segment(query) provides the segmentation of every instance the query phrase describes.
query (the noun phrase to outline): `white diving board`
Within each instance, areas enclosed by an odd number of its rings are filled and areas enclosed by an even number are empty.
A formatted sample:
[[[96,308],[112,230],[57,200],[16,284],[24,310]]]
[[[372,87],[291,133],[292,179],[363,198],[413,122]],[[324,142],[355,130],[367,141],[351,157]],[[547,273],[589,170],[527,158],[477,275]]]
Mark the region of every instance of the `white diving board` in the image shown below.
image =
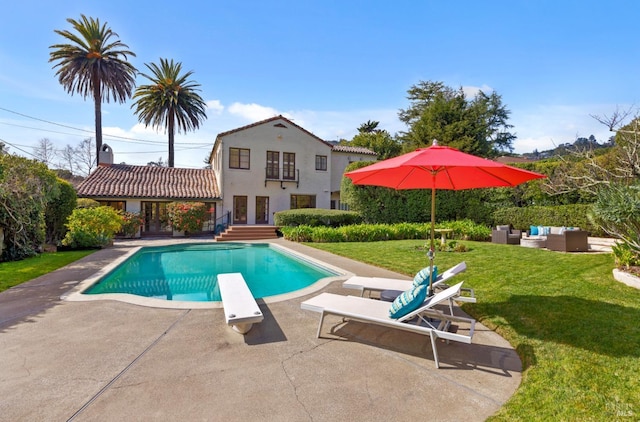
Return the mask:
[[[236,331],[242,334],[246,334],[251,329],[253,324],[261,322],[264,317],[257,304],[241,273],[226,273],[217,275],[218,286],[223,304],[226,322],[229,325]]]

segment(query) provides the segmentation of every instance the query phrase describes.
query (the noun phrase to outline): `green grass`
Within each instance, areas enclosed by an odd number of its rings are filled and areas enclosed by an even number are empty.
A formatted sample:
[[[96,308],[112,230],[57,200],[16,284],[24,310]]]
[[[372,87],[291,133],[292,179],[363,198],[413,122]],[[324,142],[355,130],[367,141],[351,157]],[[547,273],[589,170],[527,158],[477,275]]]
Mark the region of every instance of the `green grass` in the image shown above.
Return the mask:
[[[46,253],[20,261],[0,262],[0,292],[19,284],[55,270],[94,252],[96,250],[83,250],[79,251],[72,251],[64,252]]]
[[[435,261],[441,271],[465,260],[469,268],[461,277],[467,287],[474,287],[479,303],[463,305],[465,311],[507,339],[519,354],[524,366],[521,385],[510,401],[491,419],[500,421],[527,420],[560,420],[564,421],[607,420],[637,420],[640,416],[640,292],[616,281],[612,275],[614,263],[612,254],[574,254],[478,242],[462,242],[471,249],[466,253],[438,252]],[[412,276],[428,263],[424,252],[418,249],[425,241],[392,241],[364,243],[320,243],[307,245]]]

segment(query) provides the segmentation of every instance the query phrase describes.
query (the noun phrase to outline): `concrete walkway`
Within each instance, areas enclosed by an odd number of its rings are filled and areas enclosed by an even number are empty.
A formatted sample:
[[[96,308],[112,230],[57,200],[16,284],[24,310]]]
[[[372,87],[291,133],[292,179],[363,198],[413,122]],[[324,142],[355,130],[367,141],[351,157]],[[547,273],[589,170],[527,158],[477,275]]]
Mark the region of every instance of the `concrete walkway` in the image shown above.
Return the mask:
[[[314,294],[274,303],[259,302],[266,319],[243,337],[226,326],[222,309],[155,309],[115,301],[65,302],[58,297],[139,242],[119,242],[112,248],[101,250],[62,269],[0,293],[0,421],[116,421],[177,420],[228,421],[396,421],[449,420],[482,421],[497,411],[512,395],[521,382],[521,362],[507,341],[478,323],[472,345],[438,342],[441,368],[436,370],[428,337],[327,317],[323,329],[323,338],[316,338],[318,314],[300,310],[300,303]],[[399,276],[393,273],[280,239],[280,244],[358,275]],[[320,290],[353,295],[336,281]]]

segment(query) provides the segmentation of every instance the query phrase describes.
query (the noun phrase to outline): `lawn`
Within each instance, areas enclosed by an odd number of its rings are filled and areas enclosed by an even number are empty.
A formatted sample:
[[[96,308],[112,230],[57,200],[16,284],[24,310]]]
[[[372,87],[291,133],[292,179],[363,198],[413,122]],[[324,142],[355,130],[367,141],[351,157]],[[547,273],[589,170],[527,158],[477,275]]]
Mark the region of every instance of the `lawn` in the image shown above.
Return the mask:
[[[640,416],[640,292],[616,281],[612,275],[614,263],[612,254],[584,253],[566,253],[479,242],[463,242],[470,250],[464,253],[438,252],[435,261],[441,271],[465,260],[468,266],[467,272],[458,277],[465,282],[465,286],[474,288],[479,302],[462,306],[466,312],[507,339],[517,351],[524,363],[522,384],[509,402],[491,420],[637,420]],[[422,248],[424,241],[389,241],[391,242],[307,244],[313,247],[412,276],[428,263]]]
[[[55,270],[94,252],[96,250],[84,250],[80,251],[70,251],[50,253],[46,253],[20,261],[4,262],[0,262],[0,292],[19,284]]]

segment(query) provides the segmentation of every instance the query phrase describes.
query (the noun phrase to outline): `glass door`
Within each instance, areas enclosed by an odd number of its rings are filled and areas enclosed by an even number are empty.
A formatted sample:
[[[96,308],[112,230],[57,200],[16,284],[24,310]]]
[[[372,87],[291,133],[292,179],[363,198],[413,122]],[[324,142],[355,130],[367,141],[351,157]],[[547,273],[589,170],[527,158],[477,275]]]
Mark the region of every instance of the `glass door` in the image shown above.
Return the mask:
[[[247,224],[247,196],[233,196],[233,224]]]
[[[257,196],[256,199],[256,219],[255,217],[256,224],[269,224],[269,197]]]
[[[149,235],[160,234],[162,235],[171,233],[171,229],[168,223],[167,206],[167,202],[142,202],[142,213],[144,217],[144,224],[142,228],[142,232]]]

